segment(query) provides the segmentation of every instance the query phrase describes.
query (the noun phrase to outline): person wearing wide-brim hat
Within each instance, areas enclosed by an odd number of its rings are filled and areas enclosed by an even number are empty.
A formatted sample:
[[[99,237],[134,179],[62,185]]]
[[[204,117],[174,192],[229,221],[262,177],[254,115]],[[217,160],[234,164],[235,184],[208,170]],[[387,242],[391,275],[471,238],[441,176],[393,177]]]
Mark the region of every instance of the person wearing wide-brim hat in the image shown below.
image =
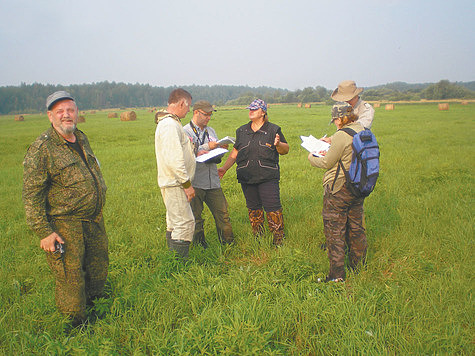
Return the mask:
[[[358,122],[364,127],[370,129],[374,118],[374,110],[372,106],[368,103],[362,100],[359,95],[363,92],[363,88],[357,88],[356,83],[351,80],[346,80],[339,83],[338,87],[333,92],[331,96],[332,99],[338,102],[346,102],[350,104],[353,108],[354,114],[358,116]]]

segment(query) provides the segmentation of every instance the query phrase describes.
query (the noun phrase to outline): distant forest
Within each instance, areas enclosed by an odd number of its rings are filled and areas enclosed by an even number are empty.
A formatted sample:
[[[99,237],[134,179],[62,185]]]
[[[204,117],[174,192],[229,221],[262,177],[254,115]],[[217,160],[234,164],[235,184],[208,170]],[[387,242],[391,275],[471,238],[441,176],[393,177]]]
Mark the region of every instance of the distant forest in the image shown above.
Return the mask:
[[[97,83],[65,86],[42,84],[22,84],[18,86],[10,86],[0,87],[0,114],[11,114],[32,113],[45,111],[45,100],[48,95],[57,90],[67,90],[74,96],[81,110],[114,108],[166,106],[169,93],[177,87],[156,87],[146,84],[129,84],[104,81]],[[270,103],[326,102],[331,103],[330,95],[332,91],[320,86],[314,87],[308,87],[301,90],[292,91],[267,87],[231,86],[220,85],[206,86],[191,85],[182,87],[190,92],[195,100],[205,99],[219,106],[224,105],[242,105],[250,103],[254,98],[261,98]],[[446,80],[442,80],[437,83],[411,84],[398,82],[366,88],[362,95],[366,101],[379,101],[419,100],[475,99],[475,81],[453,83]]]

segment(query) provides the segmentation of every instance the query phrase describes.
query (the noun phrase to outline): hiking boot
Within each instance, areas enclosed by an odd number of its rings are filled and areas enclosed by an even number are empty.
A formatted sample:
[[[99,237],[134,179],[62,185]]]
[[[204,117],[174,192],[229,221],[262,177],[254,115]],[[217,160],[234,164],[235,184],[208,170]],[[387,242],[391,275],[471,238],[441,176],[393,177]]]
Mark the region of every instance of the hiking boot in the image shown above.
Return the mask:
[[[325,279],[325,283],[326,283],[330,282],[341,283],[345,281],[344,278],[333,278],[329,276],[328,275]]]

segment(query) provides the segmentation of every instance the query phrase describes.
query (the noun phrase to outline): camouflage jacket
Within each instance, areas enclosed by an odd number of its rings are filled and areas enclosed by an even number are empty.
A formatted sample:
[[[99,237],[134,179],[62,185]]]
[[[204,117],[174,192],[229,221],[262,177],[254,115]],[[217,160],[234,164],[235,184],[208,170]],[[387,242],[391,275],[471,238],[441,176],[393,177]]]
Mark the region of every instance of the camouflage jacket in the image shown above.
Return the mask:
[[[50,223],[52,219],[67,219],[92,220],[99,219],[102,215],[102,208],[105,202],[106,186],[97,160],[93,153],[85,134],[79,130],[74,131],[78,141],[84,153],[87,161],[87,166],[80,155],[69,147],[64,139],[51,127],[37,138],[29,148],[25,156],[23,164],[24,168],[23,181],[23,200],[26,213],[27,223],[40,238],[44,238],[54,232]]]

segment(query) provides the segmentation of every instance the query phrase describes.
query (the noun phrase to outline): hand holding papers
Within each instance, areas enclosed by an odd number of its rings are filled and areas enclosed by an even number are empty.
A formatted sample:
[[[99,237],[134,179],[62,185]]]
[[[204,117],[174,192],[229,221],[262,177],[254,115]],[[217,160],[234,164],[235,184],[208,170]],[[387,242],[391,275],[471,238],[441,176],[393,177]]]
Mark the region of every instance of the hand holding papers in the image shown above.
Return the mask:
[[[219,147],[212,150],[205,154],[196,157],[196,162],[206,163],[206,162],[215,158],[217,158],[222,157],[226,152],[227,154],[228,150],[223,148],[222,148]]]
[[[317,139],[314,136],[311,135],[307,136],[299,136],[302,141],[301,146],[314,155],[314,156],[319,157],[324,157],[318,153],[321,151],[328,151],[330,144],[321,140]]]
[[[227,136],[217,141],[218,144],[221,145],[234,144],[235,142],[235,138]]]

